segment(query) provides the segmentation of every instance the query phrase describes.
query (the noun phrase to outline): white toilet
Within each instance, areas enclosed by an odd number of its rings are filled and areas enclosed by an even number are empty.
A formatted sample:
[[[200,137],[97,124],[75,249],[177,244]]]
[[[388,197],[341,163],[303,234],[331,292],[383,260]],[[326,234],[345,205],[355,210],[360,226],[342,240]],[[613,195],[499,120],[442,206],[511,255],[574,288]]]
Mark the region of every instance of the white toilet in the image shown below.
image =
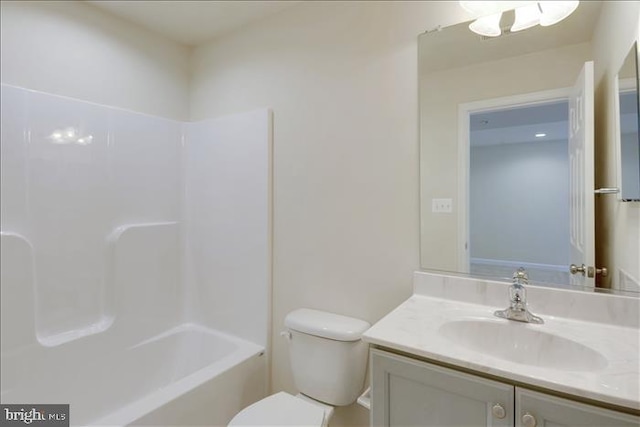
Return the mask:
[[[289,338],[289,343],[291,366],[296,386],[300,390],[300,394],[294,396],[284,392],[280,392],[265,398],[244,409],[231,420],[228,426],[305,426],[324,427],[328,425],[335,406],[345,406],[354,402],[362,391],[366,374],[367,346],[361,339],[361,334],[370,327],[369,323],[361,320],[311,309],[298,309],[288,314],[285,319],[285,325],[288,330],[282,333]]]

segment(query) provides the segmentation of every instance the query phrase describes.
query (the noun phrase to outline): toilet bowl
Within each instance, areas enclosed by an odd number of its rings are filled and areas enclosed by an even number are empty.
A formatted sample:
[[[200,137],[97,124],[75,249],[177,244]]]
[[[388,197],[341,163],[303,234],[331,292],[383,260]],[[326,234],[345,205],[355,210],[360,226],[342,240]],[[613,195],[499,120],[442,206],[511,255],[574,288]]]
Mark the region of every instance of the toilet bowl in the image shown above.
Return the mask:
[[[287,330],[282,334],[288,338],[289,344],[291,367],[295,383],[300,392],[297,396],[282,392],[271,395],[245,408],[234,417],[228,425],[233,427],[248,426],[272,426],[327,427],[336,406],[345,406],[354,403],[362,390],[366,373],[366,366],[368,347],[361,340],[361,335],[371,326],[367,322],[349,317],[310,309],[298,309],[288,314],[285,319]]]
[[[334,411],[333,407],[318,402],[314,402],[309,398],[303,395],[294,396],[285,392],[279,392],[257,402],[244,409],[233,418],[228,425],[230,427],[253,426],[284,426],[327,427]]]

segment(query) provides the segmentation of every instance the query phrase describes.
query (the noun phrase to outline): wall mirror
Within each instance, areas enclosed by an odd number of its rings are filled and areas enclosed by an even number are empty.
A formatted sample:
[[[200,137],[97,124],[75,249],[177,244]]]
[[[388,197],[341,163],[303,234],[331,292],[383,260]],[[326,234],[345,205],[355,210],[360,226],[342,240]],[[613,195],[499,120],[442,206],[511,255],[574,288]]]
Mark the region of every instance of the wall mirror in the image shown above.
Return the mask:
[[[421,268],[498,279],[509,279],[519,265],[529,269],[531,283],[550,286],[574,287],[578,285],[569,271],[571,259],[572,213],[569,178],[571,162],[568,150],[570,129],[571,91],[586,62],[592,59],[591,41],[601,7],[601,2],[581,2],[575,13],[557,25],[546,27],[537,26],[520,32],[504,31],[502,36],[488,38],[472,33],[466,23],[429,31],[419,36],[421,255]],[[593,217],[593,204],[586,208]],[[582,179],[594,181],[592,175]]]
[[[619,193],[621,201],[630,202],[640,202],[640,140],[638,130],[638,124],[640,119],[639,112],[638,81],[638,57],[637,52],[638,46],[636,41],[631,48],[617,75],[618,91],[618,115],[617,119],[618,129],[618,140],[617,153],[619,168],[618,173]]]

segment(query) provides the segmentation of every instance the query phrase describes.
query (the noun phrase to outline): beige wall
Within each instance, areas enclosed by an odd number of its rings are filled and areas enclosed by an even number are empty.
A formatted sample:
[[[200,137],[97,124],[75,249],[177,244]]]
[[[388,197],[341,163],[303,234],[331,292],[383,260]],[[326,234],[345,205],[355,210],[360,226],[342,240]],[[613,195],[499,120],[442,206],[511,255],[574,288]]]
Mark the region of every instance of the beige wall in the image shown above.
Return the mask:
[[[459,173],[458,168],[458,105],[464,103],[574,86],[573,85],[585,61],[591,59],[591,43],[581,43],[510,58],[430,73],[421,77],[421,149],[421,199],[422,203],[421,266],[462,272],[458,267],[458,218],[457,214],[459,202],[457,198]],[[454,214],[431,214],[431,198],[453,198]]]
[[[617,165],[615,150],[617,126],[614,113],[616,100],[614,86],[617,73],[634,41],[639,37],[640,2],[610,1],[604,3],[600,19],[596,28],[593,41],[595,65],[596,95],[596,188],[618,186],[616,177]],[[625,203],[618,201],[615,196],[596,196],[596,234],[597,238],[596,259],[598,266],[607,266],[613,274],[609,279],[616,282],[621,268],[637,280],[640,280],[640,202]]]
[[[270,105],[274,112],[274,206],[273,351],[272,390],[296,391],[290,374],[286,342],[279,336],[286,313],[298,307],[310,307],[376,321],[411,294],[412,271],[419,268],[417,34],[438,25],[448,25],[465,20],[456,2],[308,2],[194,51],[191,112],[193,120]],[[368,425],[367,411],[355,406],[338,410],[332,426]]]
[[[1,74],[3,83],[165,117],[179,120],[188,118],[189,49],[106,13],[81,1],[15,2],[1,1]]]

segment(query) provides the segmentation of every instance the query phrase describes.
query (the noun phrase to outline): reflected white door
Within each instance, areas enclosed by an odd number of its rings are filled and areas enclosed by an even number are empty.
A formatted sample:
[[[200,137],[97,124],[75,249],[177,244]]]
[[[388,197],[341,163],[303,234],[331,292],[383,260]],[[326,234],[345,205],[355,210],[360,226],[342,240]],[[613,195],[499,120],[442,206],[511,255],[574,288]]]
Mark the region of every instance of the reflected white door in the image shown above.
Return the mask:
[[[571,276],[572,284],[594,286],[595,267],[595,230],[594,207],[594,91],[593,87],[594,73],[593,61],[588,61],[584,66],[569,97],[569,150],[570,172],[570,231],[571,263],[577,268]]]

